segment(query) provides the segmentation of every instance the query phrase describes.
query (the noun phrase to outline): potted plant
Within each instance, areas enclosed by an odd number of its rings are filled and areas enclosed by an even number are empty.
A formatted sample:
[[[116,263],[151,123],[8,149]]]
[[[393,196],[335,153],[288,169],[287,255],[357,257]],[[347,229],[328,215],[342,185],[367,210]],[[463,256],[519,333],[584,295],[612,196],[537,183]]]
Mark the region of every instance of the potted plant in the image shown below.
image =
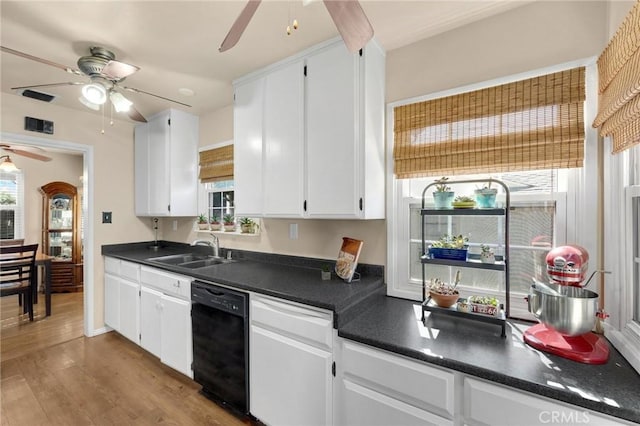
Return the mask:
[[[240,226],[242,234],[243,233],[247,233],[252,234],[256,232],[257,224],[253,219],[246,217],[241,217],[239,223],[240,221]]]
[[[463,195],[456,197],[452,203],[453,208],[456,209],[466,209],[473,208],[477,205],[476,204],[475,200],[471,197]]]
[[[234,232],[236,227],[236,226],[233,215],[229,214],[227,214],[223,216],[223,221],[224,231],[227,232]]]
[[[437,209],[447,209],[451,208],[451,204],[454,198],[455,193],[451,189],[447,184],[448,179],[446,176],[436,180],[436,190],[433,194],[435,207]]]
[[[475,197],[477,204],[479,208],[495,208],[496,197],[497,193],[497,188],[491,188],[491,182],[490,182],[481,188],[475,190]]]
[[[481,262],[486,263],[495,263],[495,255],[493,251],[489,246],[482,244],[481,245],[481,251],[480,256]]]
[[[446,284],[441,279],[435,278],[431,283],[429,287],[429,295],[439,307],[448,308],[455,304],[458,300],[459,296],[459,293],[455,285]]]
[[[429,248],[429,257],[435,259],[444,259],[466,261],[468,249],[468,238],[461,235],[454,236],[445,235],[438,240],[432,243]]]
[[[203,230],[208,230],[209,228],[209,223],[207,218],[205,214],[200,214],[198,217],[197,221],[198,225],[198,229]]]
[[[323,265],[321,271],[321,276],[322,280],[330,280],[331,278],[331,270],[329,265]]]
[[[220,231],[222,226],[218,216],[214,214],[213,214],[210,220],[210,224],[211,230],[216,231]]]

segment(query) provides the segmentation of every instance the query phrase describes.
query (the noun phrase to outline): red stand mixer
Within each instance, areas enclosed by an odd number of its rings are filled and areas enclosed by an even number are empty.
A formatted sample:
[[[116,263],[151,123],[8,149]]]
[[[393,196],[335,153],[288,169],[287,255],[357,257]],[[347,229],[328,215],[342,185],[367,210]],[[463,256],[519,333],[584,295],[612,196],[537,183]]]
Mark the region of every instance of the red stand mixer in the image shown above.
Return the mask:
[[[589,256],[585,249],[576,245],[568,245],[551,249],[546,257],[547,273],[553,283],[547,284],[534,280],[527,298],[529,311],[541,322],[524,332],[524,341],[531,346],[542,351],[579,362],[590,364],[605,364],[609,356],[609,347],[604,337],[591,331],[597,318],[605,318],[607,315],[597,309],[598,294],[584,288],[597,271],[592,274],[588,281],[584,282]]]

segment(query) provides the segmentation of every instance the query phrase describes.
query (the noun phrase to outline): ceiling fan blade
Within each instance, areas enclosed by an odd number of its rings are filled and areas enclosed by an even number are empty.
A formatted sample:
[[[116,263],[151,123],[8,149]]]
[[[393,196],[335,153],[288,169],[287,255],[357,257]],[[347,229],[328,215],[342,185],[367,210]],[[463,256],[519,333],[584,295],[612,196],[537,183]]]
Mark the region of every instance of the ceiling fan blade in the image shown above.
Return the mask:
[[[136,93],[139,93],[148,95],[161,99],[165,100],[185,106],[190,108],[192,106],[185,103],[180,102],[172,99],[157,95],[137,89],[118,85],[119,88]]]
[[[262,0],[250,0],[248,2],[232,26],[219,48],[219,52],[223,52],[235,46],[249,23],[255,12]]]
[[[3,147],[3,150],[4,149],[17,155],[18,155],[38,160],[47,162],[52,160],[51,158],[40,154],[22,149],[18,149],[9,147]]]
[[[80,70],[73,68],[51,61],[44,59],[22,52],[4,46],[0,46],[0,49],[4,52],[28,59],[47,65],[55,67],[72,74],[79,75],[84,75]]]
[[[342,38],[347,48],[350,52],[354,53],[362,49],[373,36],[374,32],[370,23],[360,4],[357,0],[324,0],[324,3]]]
[[[33,85],[16,87],[12,87],[11,90],[31,89],[32,88],[53,87],[63,86],[70,85],[83,85],[87,83],[79,82],[63,82],[61,83],[41,84],[37,85]]]
[[[132,106],[130,106],[128,112],[127,110],[127,114],[132,120],[140,122],[144,122],[146,123],[147,121],[144,116],[143,116]]]
[[[104,67],[101,72],[106,77],[111,80],[120,80],[129,76],[141,69],[139,67],[114,60],[110,60]]]

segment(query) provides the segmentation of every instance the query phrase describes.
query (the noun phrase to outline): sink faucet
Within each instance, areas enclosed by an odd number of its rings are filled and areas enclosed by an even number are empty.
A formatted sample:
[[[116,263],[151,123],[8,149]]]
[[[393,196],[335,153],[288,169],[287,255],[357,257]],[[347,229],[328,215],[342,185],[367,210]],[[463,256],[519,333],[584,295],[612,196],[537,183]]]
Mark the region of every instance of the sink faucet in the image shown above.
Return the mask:
[[[215,257],[219,257],[219,241],[218,237],[212,234],[211,237],[212,237],[212,241],[204,239],[198,239],[194,240],[191,244],[191,246],[202,245],[210,246],[212,249],[214,258]]]

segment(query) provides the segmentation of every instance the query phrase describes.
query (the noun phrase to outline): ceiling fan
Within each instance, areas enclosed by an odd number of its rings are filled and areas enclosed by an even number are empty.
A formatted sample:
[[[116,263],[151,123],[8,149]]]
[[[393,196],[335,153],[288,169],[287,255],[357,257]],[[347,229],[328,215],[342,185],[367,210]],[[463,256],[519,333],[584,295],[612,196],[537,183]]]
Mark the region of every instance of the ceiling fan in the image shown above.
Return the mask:
[[[90,48],[90,55],[80,57],[77,62],[79,70],[0,45],[1,51],[58,68],[75,75],[86,76],[90,79],[88,83],[78,82],[66,82],[13,87],[12,90],[73,85],[82,85],[82,95],[79,99],[84,105],[92,109],[96,110],[109,99],[117,112],[125,112],[133,120],[143,122],[147,121],[141,113],[136,110],[131,101],[124,97],[121,91],[127,91],[149,95],[185,106],[190,108],[190,105],[174,100],[137,89],[120,85],[125,78],[138,71],[139,67],[115,60],[115,54],[105,48],[96,46]]]
[[[4,143],[0,143],[0,149],[9,152],[13,154],[22,156],[30,158],[41,161],[47,162],[52,160],[52,158],[42,154],[46,152],[38,147],[18,145],[11,145]],[[11,162],[10,157],[6,155],[2,157],[7,157],[4,162]]]
[[[374,31],[369,21],[360,4],[357,0],[323,0],[325,5],[341,36],[348,50],[353,53],[361,50],[373,36]],[[249,0],[232,26],[219,48],[219,52],[223,52],[236,45],[262,0]],[[307,3],[311,0],[304,0],[302,1]]]

